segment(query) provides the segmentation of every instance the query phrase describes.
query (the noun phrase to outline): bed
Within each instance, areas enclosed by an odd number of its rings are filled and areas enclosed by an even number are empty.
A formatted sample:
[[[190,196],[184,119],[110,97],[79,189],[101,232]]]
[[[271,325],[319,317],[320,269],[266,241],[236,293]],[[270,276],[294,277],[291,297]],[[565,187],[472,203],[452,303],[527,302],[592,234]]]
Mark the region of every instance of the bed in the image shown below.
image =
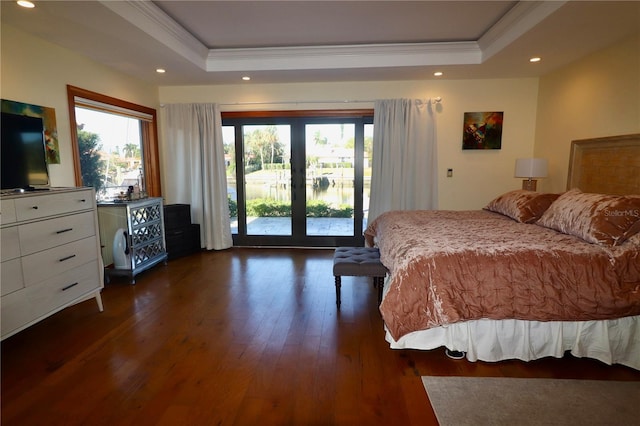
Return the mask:
[[[451,350],[464,352],[468,360],[498,361],[506,359],[532,360],[548,356],[561,357],[569,350],[574,356],[594,358],[609,364],[618,363],[640,370],[640,183],[640,135],[573,142],[568,190],[561,194],[545,194],[521,190],[511,191],[490,201],[484,209],[477,211],[396,211],[384,213],[370,223],[365,232],[366,243],[380,248],[381,261],[389,271],[380,308],[385,323],[386,339],[394,349],[434,349],[443,346]],[[602,179],[593,179],[594,174],[602,177],[609,172],[612,191],[602,186]],[[598,192],[591,192],[590,181],[598,186]],[[603,161],[611,171],[603,171]]]

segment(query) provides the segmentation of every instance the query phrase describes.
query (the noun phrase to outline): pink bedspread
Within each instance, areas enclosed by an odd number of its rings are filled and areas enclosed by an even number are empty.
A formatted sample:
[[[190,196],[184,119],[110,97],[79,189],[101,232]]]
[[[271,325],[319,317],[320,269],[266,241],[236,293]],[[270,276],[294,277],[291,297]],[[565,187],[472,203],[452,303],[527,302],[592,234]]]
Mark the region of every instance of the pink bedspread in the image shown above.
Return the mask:
[[[385,323],[395,340],[408,333],[461,321],[476,319],[567,320],[574,321],[607,319],[640,314],[640,247],[630,242],[612,248],[601,246],[533,224],[522,224],[499,214],[486,211],[396,211],[383,214],[370,223],[365,233],[367,244],[379,246],[382,262],[390,271],[387,292],[380,308]]]

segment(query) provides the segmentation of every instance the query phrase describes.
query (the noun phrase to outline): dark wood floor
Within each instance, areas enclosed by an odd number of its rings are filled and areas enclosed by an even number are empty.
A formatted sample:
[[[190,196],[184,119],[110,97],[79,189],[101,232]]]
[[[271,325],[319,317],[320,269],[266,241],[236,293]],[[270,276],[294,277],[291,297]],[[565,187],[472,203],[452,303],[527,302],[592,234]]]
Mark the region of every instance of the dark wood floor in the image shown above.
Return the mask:
[[[135,287],[125,281],[112,281],[103,291],[105,311],[99,314],[93,300],[70,308],[2,342],[2,425],[144,425],[148,424],[187,425],[274,425],[389,424],[418,425],[437,424],[419,376],[423,375],[539,377],[640,380],[640,372],[621,366],[607,366],[595,361],[567,357],[526,363],[518,361],[491,363],[448,360],[442,349],[430,351],[399,351],[388,349],[376,304],[376,293],[368,279],[343,277],[341,311],[336,311],[332,271],[332,250],[271,249],[234,249],[218,252],[207,252],[172,261],[139,275]]]

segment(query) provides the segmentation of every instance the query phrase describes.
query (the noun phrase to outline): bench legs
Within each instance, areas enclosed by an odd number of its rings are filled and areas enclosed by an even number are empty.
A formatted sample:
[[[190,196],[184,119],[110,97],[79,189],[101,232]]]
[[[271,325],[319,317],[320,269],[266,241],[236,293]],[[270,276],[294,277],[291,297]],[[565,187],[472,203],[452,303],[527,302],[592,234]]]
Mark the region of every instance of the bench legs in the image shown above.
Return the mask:
[[[373,284],[374,288],[377,288],[378,304],[379,306],[382,301],[384,282],[384,277],[373,277]],[[336,305],[339,310],[341,303],[341,276],[335,275],[336,301]]]
[[[374,282],[374,287],[377,287],[378,293],[378,305],[380,305],[382,301],[384,282],[384,277],[375,277],[373,278]]]

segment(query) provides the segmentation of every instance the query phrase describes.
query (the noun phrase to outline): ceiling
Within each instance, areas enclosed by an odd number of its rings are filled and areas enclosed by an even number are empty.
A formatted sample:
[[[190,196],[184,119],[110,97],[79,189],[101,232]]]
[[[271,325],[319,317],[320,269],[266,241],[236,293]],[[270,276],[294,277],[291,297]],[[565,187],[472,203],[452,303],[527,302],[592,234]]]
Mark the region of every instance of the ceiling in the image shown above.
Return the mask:
[[[640,1],[327,1],[34,1],[36,8],[24,9],[9,0],[0,2],[1,23],[10,25],[84,55],[117,70],[159,85],[240,84],[242,76],[250,76],[253,83],[307,82],[428,79],[505,78],[536,77],[547,73],[581,57],[640,31]],[[527,59],[539,55],[543,60],[532,65]],[[443,77],[433,77],[434,71],[443,71]],[[166,68],[165,74],[155,73],[156,68]]]

